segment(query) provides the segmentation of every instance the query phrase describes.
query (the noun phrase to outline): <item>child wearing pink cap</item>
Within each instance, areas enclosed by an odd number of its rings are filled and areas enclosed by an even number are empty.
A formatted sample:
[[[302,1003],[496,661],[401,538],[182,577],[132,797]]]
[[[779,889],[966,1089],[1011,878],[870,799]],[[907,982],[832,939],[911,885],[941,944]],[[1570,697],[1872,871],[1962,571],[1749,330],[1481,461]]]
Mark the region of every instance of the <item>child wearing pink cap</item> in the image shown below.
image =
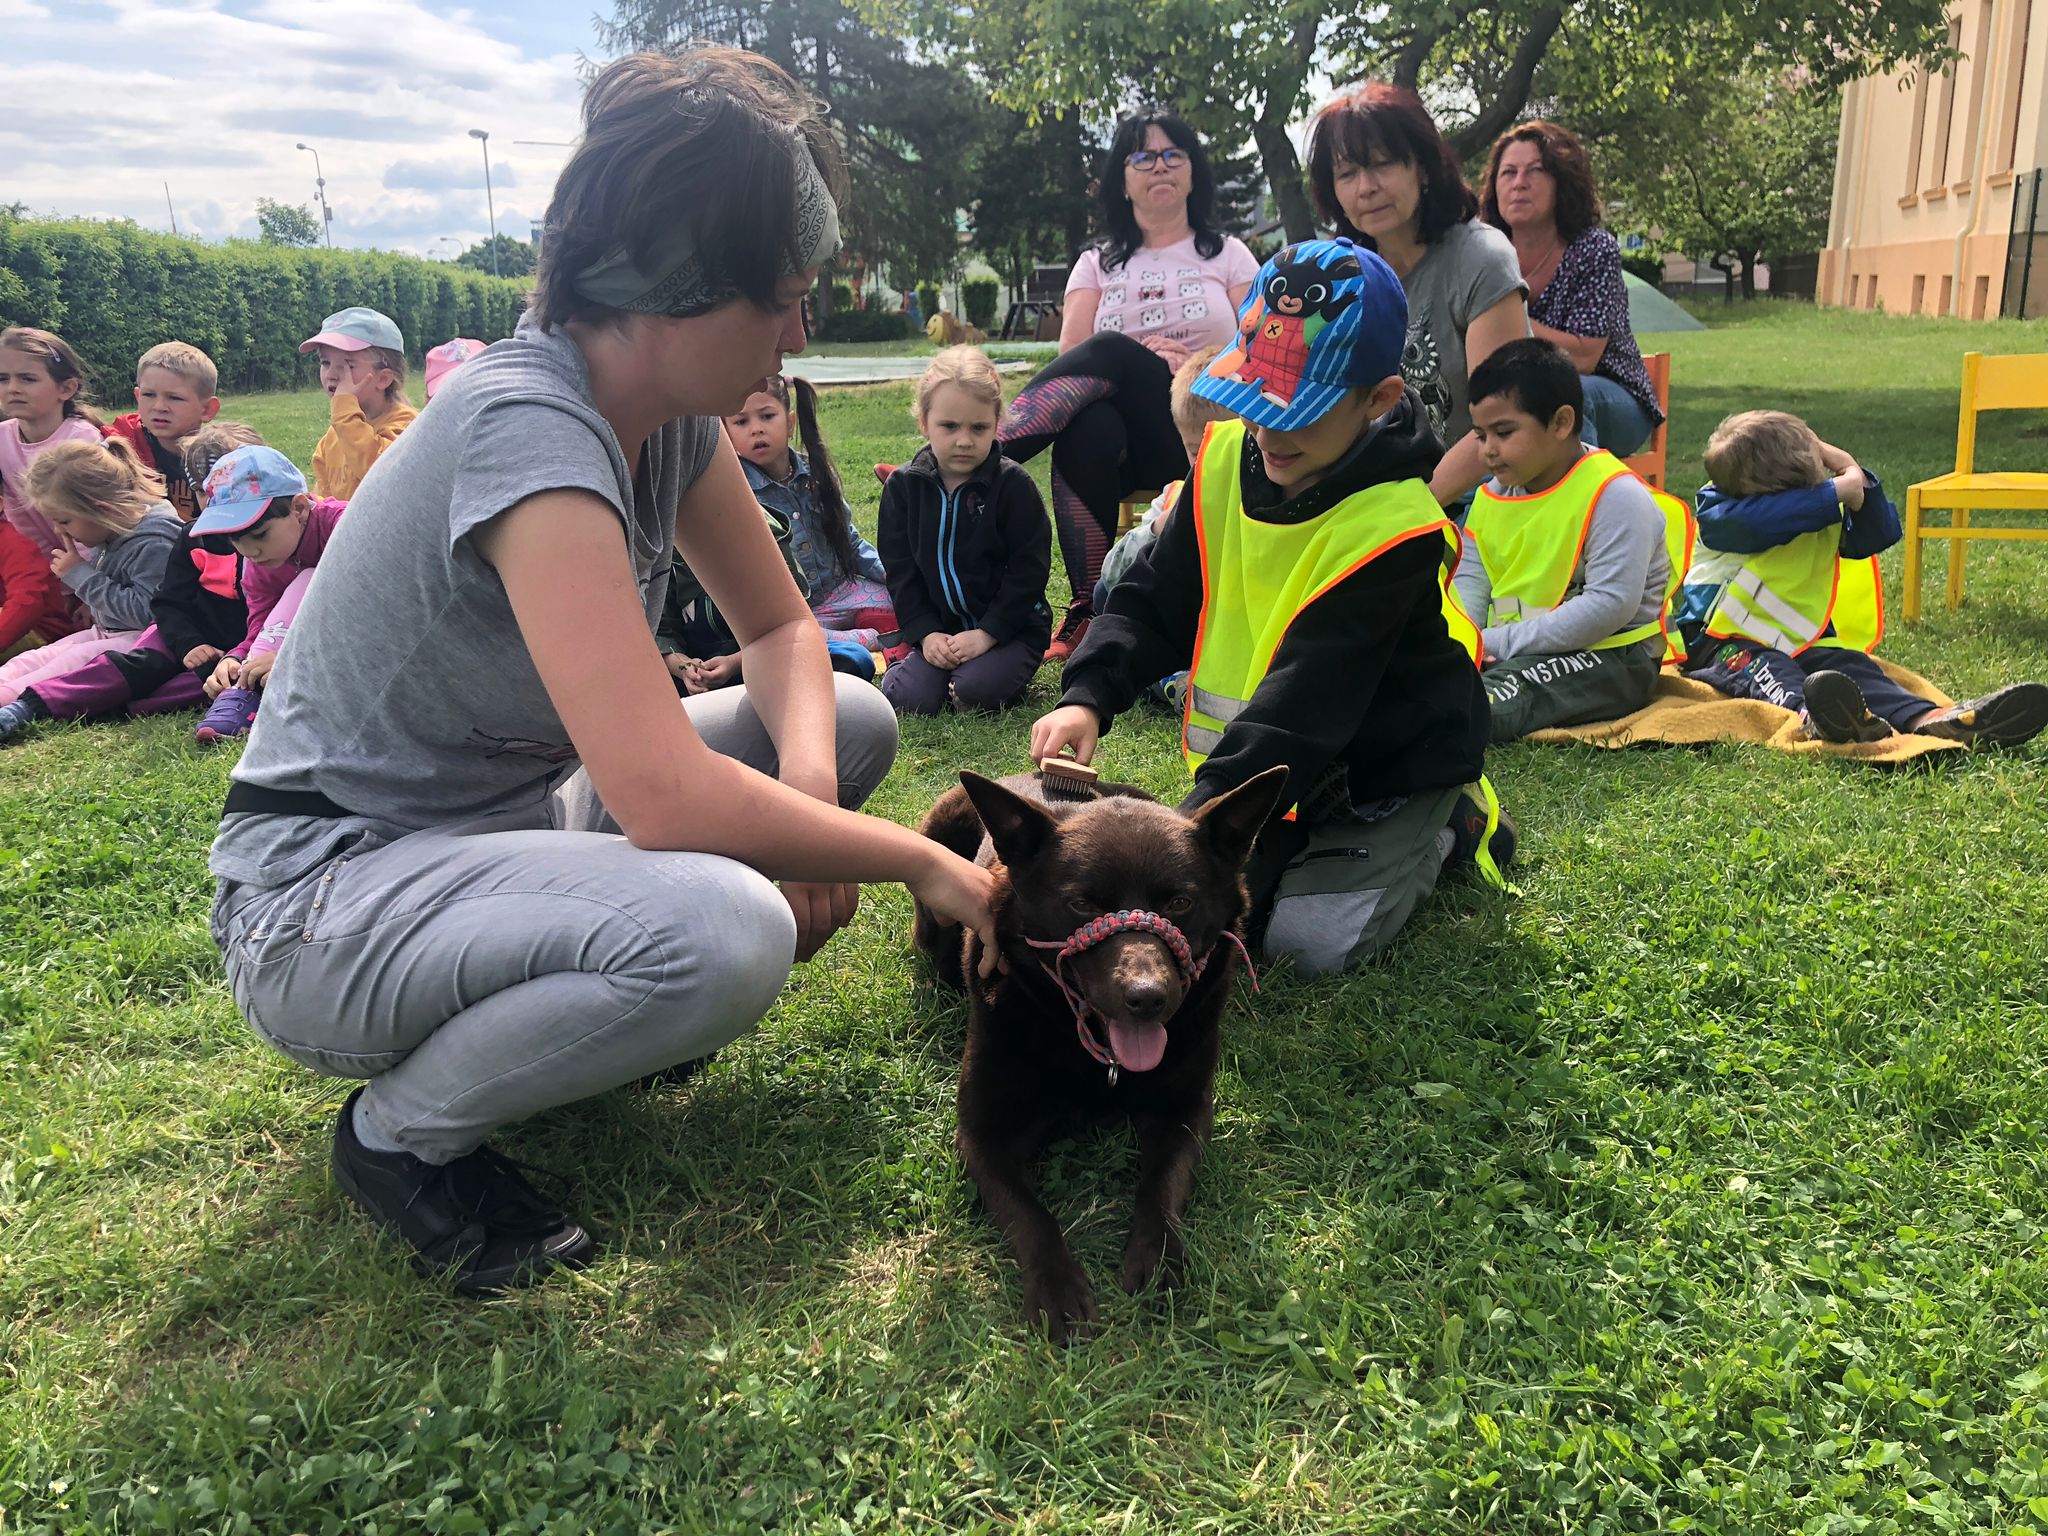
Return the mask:
[[[314,489],[319,496],[342,500],[350,498],[381,454],[418,415],[405,394],[407,363],[401,331],[388,315],[357,305],[328,316],[318,333],[300,345],[300,353],[318,353],[320,383],[331,399],[331,425],[313,453]]]
[[[478,340],[458,337],[433,348],[425,354],[424,385],[427,397],[430,402],[445,379],[464,363],[482,353],[487,344]]]

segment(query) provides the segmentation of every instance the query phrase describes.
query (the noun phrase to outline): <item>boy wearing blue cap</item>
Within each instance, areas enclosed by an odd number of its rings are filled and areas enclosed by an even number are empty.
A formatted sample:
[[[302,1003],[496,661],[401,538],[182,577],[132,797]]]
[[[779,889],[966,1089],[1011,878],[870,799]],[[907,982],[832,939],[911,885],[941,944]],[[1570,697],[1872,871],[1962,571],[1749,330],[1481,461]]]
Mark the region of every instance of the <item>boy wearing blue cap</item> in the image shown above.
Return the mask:
[[[315,448],[312,459],[314,491],[320,496],[348,500],[381,454],[418,415],[404,393],[407,363],[401,331],[390,317],[364,306],[353,306],[326,317],[319,332],[300,345],[299,353],[317,352],[320,383],[331,399],[331,425]]]
[[[1195,782],[1182,807],[1191,810],[1278,764],[1290,768],[1289,808],[1265,827],[1247,874],[1267,956],[1288,956],[1305,975],[1341,971],[1385,949],[1452,859],[1474,858],[1497,883],[1514,839],[1481,772],[1489,715],[1477,668],[1477,635],[1450,588],[1459,534],[1427,489],[1443,448],[1399,368],[1408,312],[1400,282],[1377,255],[1341,239],[1288,245],[1262,268],[1240,314],[1239,340],[1212,364],[1194,392],[1242,418],[1210,425],[1177,507],[1154,544],[1117,586],[1064,671],[1062,704],[1033,726],[1033,759],[1071,749],[1085,763],[1113,720],[1151,680],[1187,666],[1183,745]]]

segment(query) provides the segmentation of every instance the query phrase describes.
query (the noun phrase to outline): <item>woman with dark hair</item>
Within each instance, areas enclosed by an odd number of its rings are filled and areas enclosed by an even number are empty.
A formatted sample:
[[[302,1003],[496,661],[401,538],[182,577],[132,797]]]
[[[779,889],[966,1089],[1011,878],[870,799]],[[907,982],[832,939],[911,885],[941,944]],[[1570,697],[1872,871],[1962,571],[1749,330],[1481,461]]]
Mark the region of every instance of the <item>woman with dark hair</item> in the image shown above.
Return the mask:
[[[1466,183],[1456,154],[1413,91],[1371,82],[1323,107],[1311,127],[1308,160],[1315,205],[1338,232],[1379,253],[1400,278],[1409,303],[1409,331],[1401,368],[1420,396],[1447,450],[1430,485],[1442,505],[1459,505],[1486,476],[1479,449],[1471,434],[1468,392],[1470,372],[1498,346],[1529,334],[1525,286],[1513,247],[1500,232],[1477,220],[1478,200]]]
[[[1534,334],[1561,346],[1582,374],[1586,409],[1581,414],[1582,440],[1623,458],[1637,451],[1664,417],[1633,333],[1619,245],[1601,225],[1600,205],[1585,151],[1574,135],[1555,123],[1534,119],[1503,134],[1493,145],[1481,199],[1482,217],[1511,238],[1530,294],[1529,309]]]
[[[1169,113],[1153,111],[1126,118],[1116,130],[1099,179],[1100,216],[1107,238],[1077,260],[1067,283],[1058,358],[1024,387],[1003,417],[999,433],[1006,456],[1022,461],[1052,447],[1053,514],[1073,600],[1046,654],[1048,660],[1063,661],[1086,630],[1096,580],[1115,533],[1121,502],[1138,489],[1157,489],[1188,473],[1186,454],[1169,412],[1171,376],[1191,354],[1227,345],[1259,264],[1239,239],[1220,233],[1214,222],[1214,178],[1206,152],[1191,127]]]
[[[364,1079],[335,1122],[331,1167],[345,1193],[461,1292],[493,1292],[587,1260],[595,1241],[486,1143],[497,1129],[703,1056],[759,1022],[786,978],[853,913],[859,881],[894,880],[986,935],[991,877],[906,828],[854,813],[894,759],[895,716],[877,691],[831,672],[822,634],[789,574],[720,423],[805,343],[800,302],[839,243],[834,141],[810,99],[774,64],[731,49],[624,58],[598,75],[584,104],[584,133],[556,186],[533,304],[513,335],[464,365],[364,479],[299,613],[231,788],[209,864],[218,881],[212,926],[238,1006],[264,1041],[324,1076]],[[653,639],[674,554],[680,552],[742,642],[745,684],[679,701]]]

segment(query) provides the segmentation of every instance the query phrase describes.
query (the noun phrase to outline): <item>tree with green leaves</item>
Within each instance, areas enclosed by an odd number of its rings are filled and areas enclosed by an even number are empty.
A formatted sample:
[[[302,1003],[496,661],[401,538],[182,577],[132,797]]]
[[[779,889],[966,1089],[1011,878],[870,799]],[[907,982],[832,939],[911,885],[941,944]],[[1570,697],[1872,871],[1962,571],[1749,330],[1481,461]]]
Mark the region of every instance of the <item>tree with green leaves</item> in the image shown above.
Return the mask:
[[[1088,191],[1102,148],[1075,112],[1042,116],[1036,123],[1016,109],[992,109],[967,158],[972,194],[969,204],[969,225],[976,251],[993,267],[1004,273],[1012,289],[1021,292],[1034,262],[1055,257],[1071,263],[1088,242],[1092,202]]]
[[[827,108],[847,158],[852,194],[842,214],[845,267],[883,266],[903,282],[947,276],[957,269],[961,250],[957,214],[971,197],[962,147],[974,143],[987,110],[986,93],[973,90],[956,67],[910,56],[900,38],[875,29],[840,0],[614,0],[611,19],[598,21],[599,40],[610,50],[674,50],[703,39],[750,49],[774,61],[807,85]]]
[[[268,245],[302,248],[317,246],[321,239],[320,226],[313,214],[303,205],[286,205],[266,197],[258,197],[256,206],[260,242]]]
[[[485,273],[491,273],[507,278],[523,278],[531,276],[537,268],[538,254],[531,244],[500,233],[488,240],[478,242],[454,258],[455,264]],[[494,245],[496,260],[495,269],[493,263]]]
[[[1694,72],[1701,37],[1754,53],[1766,67],[1808,67],[1823,85],[1947,52],[1947,0],[1821,0],[1675,0],[1622,10],[1600,0],[1488,0],[1238,0],[1221,26],[1214,0],[1023,0],[969,7],[952,0],[855,0],[870,23],[967,57],[994,84],[997,101],[1029,113],[1073,106],[1086,114],[1117,114],[1143,101],[1169,102],[1225,152],[1249,140],[1255,145],[1289,238],[1307,238],[1315,227],[1291,127],[1311,109],[1318,79],[1381,77],[1422,90],[1444,112],[1447,135],[1469,157],[1523,115],[1542,71],[1558,77],[1561,101],[1595,104],[1623,94],[1669,94]]]

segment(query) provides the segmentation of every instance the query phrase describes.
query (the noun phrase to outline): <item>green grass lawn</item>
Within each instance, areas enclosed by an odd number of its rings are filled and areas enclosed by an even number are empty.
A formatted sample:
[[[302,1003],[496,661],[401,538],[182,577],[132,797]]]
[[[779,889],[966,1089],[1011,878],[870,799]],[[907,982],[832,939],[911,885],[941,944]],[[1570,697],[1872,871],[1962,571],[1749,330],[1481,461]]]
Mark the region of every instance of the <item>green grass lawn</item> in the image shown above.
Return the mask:
[[[614,1094],[506,1133],[608,1240],[589,1272],[481,1306],[422,1285],[336,1194],[325,1169],[330,1121],[344,1090],[266,1052],[238,1020],[207,933],[204,854],[230,764],[172,722],[36,729],[0,769],[0,1531],[1875,1532],[2048,1530],[2048,838],[2041,827],[2043,750],[1891,774],[1752,751],[1504,749],[1491,768],[1524,833],[1516,900],[1453,878],[1385,963],[1349,980],[1305,983],[1274,973],[1228,1019],[1217,1131],[1189,1211],[1190,1282],[1175,1299],[1124,1299],[1113,1285],[1136,1156],[1120,1134],[1057,1149],[1044,1181],[1105,1301],[1103,1334],[1065,1351],[1024,1334],[1014,1268],[949,1150],[960,1012],[909,960],[904,893],[872,889],[853,928],[799,974],[765,1025],[679,1091]],[[1725,411],[1765,403],[1796,410],[1883,475],[1893,492],[1949,463],[1960,353],[2048,349],[2048,325],[1975,325],[1755,305],[1667,342],[1675,360],[1674,487],[1691,489],[1707,432]],[[1886,651],[1961,693],[2048,670],[2048,551],[2018,546],[1974,553],[1966,608],[1891,635]],[[961,767],[1020,767],[1023,725],[1054,697],[1050,672],[1012,718],[913,722],[875,810],[910,821]],[[864,519],[876,502],[866,463],[912,451],[904,385],[829,393],[826,422]],[[1180,779],[1169,721],[1155,712],[1118,722],[1105,763],[1169,794]],[[228,402],[303,463],[324,421],[324,400],[302,394]],[[2010,467],[2048,463],[2048,421],[2001,422],[1986,456]]]

